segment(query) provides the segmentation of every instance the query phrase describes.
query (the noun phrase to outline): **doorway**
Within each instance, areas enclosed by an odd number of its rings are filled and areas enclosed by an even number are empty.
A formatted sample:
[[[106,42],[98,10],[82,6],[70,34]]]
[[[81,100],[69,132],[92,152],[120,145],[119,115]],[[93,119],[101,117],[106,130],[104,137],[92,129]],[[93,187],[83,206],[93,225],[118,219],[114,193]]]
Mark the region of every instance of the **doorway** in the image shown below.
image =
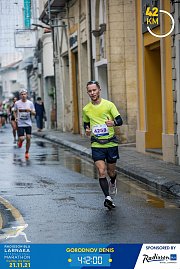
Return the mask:
[[[162,104],[161,81],[161,67],[160,48],[160,44],[161,43],[157,42],[149,46],[145,47],[145,76],[146,98],[146,116],[147,121],[146,144],[146,151],[153,151],[151,152],[162,154]]]

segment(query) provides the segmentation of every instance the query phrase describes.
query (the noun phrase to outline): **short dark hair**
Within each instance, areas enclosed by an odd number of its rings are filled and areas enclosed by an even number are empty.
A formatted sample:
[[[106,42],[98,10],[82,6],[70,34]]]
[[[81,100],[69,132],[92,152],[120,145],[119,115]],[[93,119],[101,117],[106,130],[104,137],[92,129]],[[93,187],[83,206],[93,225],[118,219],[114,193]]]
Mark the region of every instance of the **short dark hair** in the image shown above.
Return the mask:
[[[94,80],[90,80],[92,81],[88,81],[86,87],[90,86],[88,85],[96,84],[99,89],[100,89],[100,85],[98,81]]]
[[[37,97],[37,101],[40,101],[41,99],[41,97]]]
[[[27,93],[27,90],[25,88],[21,88],[23,89],[20,89],[19,93],[22,94],[23,92]]]

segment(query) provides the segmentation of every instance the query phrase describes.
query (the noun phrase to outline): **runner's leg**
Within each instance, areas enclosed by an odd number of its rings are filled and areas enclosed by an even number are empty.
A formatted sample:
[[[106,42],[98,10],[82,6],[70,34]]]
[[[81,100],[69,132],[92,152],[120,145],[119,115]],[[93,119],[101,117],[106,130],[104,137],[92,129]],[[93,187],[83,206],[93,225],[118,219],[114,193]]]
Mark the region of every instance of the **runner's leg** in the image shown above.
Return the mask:
[[[107,163],[107,172],[109,176],[111,179],[111,183],[114,184],[116,177],[116,163]]]
[[[109,186],[108,181],[106,177],[106,166],[105,161],[101,160],[99,160],[95,162],[95,164],[98,170],[99,178],[99,183],[104,194],[105,195],[104,206],[108,208],[109,209],[115,208],[115,205],[112,199],[109,194]]]
[[[98,170],[99,180],[100,185],[103,192],[106,198],[107,195],[108,197],[109,195],[109,189],[108,182],[106,176],[106,166],[105,161],[101,160],[99,160],[95,162],[95,166],[96,166]]]
[[[24,140],[25,139],[24,134],[24,127],[18,127],[18,143],[17,144],[19,148],[21,148]]]
[[[30,152],[29,151],[31,140],[31,135],[27,134],[26,137],[26,152]]]
[[[110,196],[115,196],[117,193],[116,178],[117,174],[116,173],[116,163],[107,163],[107,172],[110,178],[109,186],[109,190]]]
[[[14,140],[15,141],[16,141],[16,137],[17,125],[15,121],[13,119],[11,122],[12,129]]]

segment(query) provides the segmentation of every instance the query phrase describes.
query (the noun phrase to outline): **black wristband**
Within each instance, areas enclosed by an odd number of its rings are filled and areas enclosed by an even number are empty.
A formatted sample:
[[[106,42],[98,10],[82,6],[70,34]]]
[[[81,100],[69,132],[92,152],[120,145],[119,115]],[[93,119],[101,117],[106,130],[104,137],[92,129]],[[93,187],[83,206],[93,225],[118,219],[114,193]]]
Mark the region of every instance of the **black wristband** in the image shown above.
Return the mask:
[[[120,115],[118,115],[114,120],[115,126],[121,126],[123,123],[123,121]]]
[[[90,122],[86,123],[85,121],[84,124],[84,129],[86,130],[87,127],[91,128],[90,127]]]

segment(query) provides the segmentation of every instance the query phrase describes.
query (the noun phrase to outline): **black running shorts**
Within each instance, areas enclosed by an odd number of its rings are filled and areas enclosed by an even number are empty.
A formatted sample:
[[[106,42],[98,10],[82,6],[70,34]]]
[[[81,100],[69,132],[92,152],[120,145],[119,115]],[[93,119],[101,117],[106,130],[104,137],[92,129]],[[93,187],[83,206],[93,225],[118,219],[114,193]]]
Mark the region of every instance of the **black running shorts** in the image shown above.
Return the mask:
[[[119,159],[118,146],[114,146],[116,147],[102,148],[98,148],[92,147],[92,158],[94,161],[95,162],[99,160],[102,160],[107,162],[108,163],[116,163],[117,159]]]
[[[31,135],[32,129],[32,127],[31,126],[28,126],[24,127],[18,127],[17,132],[18,130],[18,137],[23,136],[24,136],[25,132],[26,134],[27,135]]]

